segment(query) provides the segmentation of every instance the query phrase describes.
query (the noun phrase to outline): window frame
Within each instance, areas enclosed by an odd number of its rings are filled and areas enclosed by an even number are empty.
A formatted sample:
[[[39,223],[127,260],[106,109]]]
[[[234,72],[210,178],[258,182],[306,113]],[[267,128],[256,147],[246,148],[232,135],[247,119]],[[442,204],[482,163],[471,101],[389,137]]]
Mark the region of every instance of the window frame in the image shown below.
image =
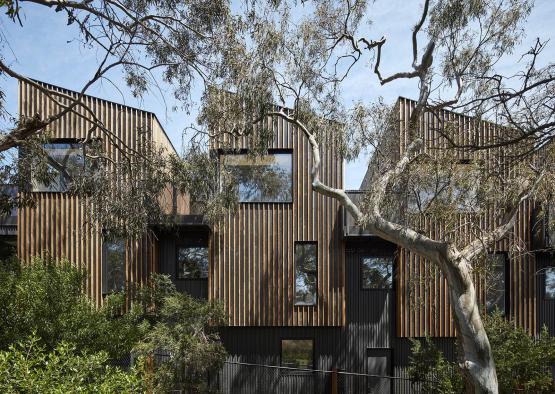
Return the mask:
[[[507,252],[498,251],[488,253],[488,256],[492,256],[498,255],[503,257],[503,282],[503,306],[502,315],[508,317],[510,309],[510,299],[509,301],[510,293],[510,260]],[[485,314],[489,314],[487,307],[488,293],[487,282],[487,278],[483,278],[486,280],[486,285],[484,290],[485,296],[483,303],[483,310]]]
[[[294,290],[293,294],[294,298],[293,303],[295,307],[312,307],[317,306],[318,302],[318,292],[319,288],[318,273],[319,269],[318,246],[318,241],[294,241],[293,258],[294,284]],[[316,251],[316,266],[314,271],[304,271],[307,272],[313,272],[315,277],[315,290],[314,302],[310,304],[306,303],[300,303],[296,300],[297,296],[297,274],[296,251],[297,245],[315,245]]]
[[[361,256],[360,255],[358,267],[359,271],[359,287],[361,291],[395,291],[395,281],[396,277],[395,272],[397,260],[397,257],[395,253],[391,254],[383,253],[378,253],[374,254],[365,254]],[[383,258],[391,258],[391,288],[370,288],[364,287],[363,264],[363,260],[366,258],[374,258],[372,257]]]
[[[84,153],[85,144],[79,140],[74,138],[57,138],[42,144],[41,143],[43,150],[48,145],[60,145],[64,144],[69,145],[79,145],[83,159],[83,169],[86,169],[86,157]],[[33,193],[67,193],[70,191],[67,187],[63,190],[35,190],[33,175],[33,171],[30,172],[29,187],[29,191]],[[40,185],[45,186],[42,181]],[[52,182],[48,187],[49,187],[54,183]],[[47,153],[48,157],[50,155]]]
[[[126,270],[127,266],[127,239],[118,238],[117,239],[111,240],[103,239],[102,242],[101,272],[102,274],[102,294],[107,295],[116,293],[125,289],[126,282],[127,278],[127,274]],[[107,245],[110,244],[116,243],[121,241],[123,244],[123,284],[121,290],[117,290],[109,289],[107,280],[108,272],[108,262],[107,258],[108,254]]]
[[[189,240],[190,241],[176,243],[175,248],[175,279],[181,281],[193,281],[202,280],[207,281],[209,276],[210,268],[210,248],[208,243],[205,244],[200,240],[193,241]],[[206,277],[190,278],[183,278],[179,276],[180,269],[179,262],[179,250],[182,248],[193,248],[196,247],[201,247],[207,249],[207,272]]]
[[[316,349],[314,337],[289,336],[284,336],[279,338],[280,348],[280,354],[279,367],[293,368],[294,367],[289,367],[283,364],[283,341],[310,341],[312,345],[312,350],[311,354],[312,360],[312,364],[311,368],[304,368],[308,370],[281,369],[287,374],[311,374],[314,372],[309,370],[316,370]]]
[[[415,190],[410,190],[407,194],[405,198],[405,209],[406,213],[413,215],[420,215],[425,213],[425,209],[423,212],[417,202],[421,202],[423,201],[418,201],[421,191],[418,192],[418,197],[413,195],[415,193],[409,193]],[[474,214],[482,212],[482,208],[478,207],[462,206],[458,205],[454,207],[454,212],[461,214]],[[483,165],[483,160],[459,159],[455,164],[455,166],[463,168],[474,163],[480,163],[480,165]],[[473,187],[475,195],[478,195],[480,185],[479,183]],[[446,185],[452,188],[452,192],[454,190],[456,185],[454,185],[450,182]],[[431,196],[430,200],[436,198],[437,194]],[[413,206],[412,202],[412,198],[416,198]],[[440,194],[443,190],[443,187],[442,187],[440,192]],[[428,203],[423,205],[427,207]]]
[[[291,158],[291,196],[290,200],[286,201],[274,201],[276,200],[268,201],[241,201],[239,197],[238,204],[293,204],[294,200],[295,184],[295,169],[294,150],[287,148],[272,148],[267,150],[266,155],[283,154],[289,154]],[[219,166],[222,166],[225,156],[241,155],[245,155],[249,153],[249,149],[228,150],[220,149],[218,152],[218,160]]]
[[[547,285],[547,271],[552,269],[555,273],[555,266],[545,266],[544,269],[542,284],[542,297],[544,301],[555,302],[555,295],[552,297],[547,297],[547,291],[546,293]]]

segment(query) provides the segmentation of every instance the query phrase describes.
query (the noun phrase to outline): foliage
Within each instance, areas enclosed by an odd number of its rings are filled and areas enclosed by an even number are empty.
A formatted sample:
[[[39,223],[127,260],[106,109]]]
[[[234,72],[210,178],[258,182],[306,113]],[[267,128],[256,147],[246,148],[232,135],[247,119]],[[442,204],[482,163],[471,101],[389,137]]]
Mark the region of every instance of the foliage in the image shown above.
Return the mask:
[[[555,364],[555,338],[550,336],[544,325],[538,338],[531,336],[513,321],[505,318],[497,311],[485,317],[486,328],[491,345],[496,366],[500,393],[512,393],[522,388],[527,392],[550,393],[555,390],[551,373],[550,366]]]
[[[109,357],[106,352],[92,353],[77,351],[74,345],[63,342],[58,343],[53,350],[48,350],[39,337],[33,334],[29,337],[9,346],[7,350],[0,351],[0,393],[75,393],[79,392],[94,393],[138,393],[144,390],[141,374],[142,362],[136,367],[127,372],[106,365]]]
[[[462,393],[464,384],[456,363],[446,360],[442,352],[435,346],[430,337],[427,337],[423,340],[411,339],[411,348],[412,354],[410,357],[409,374],[412,384],[419,388],[419,392],[425,393],[454,394]]]
[[[156,362],[154,381],[155,391],[164,392],[172,390],[188,390],[194,392],[207,392],[207,374],[221,367],[226,356],[225,350],[216,331],[216,327],[224,324],[225,316],[220,305],[209,302],[200,301],[188,295],[177,292],[167,276],[155,275],[154,279],[156,288],[166,295],[161,298],[154,292],[147,290],[140,295],[145,300],[151,300],[156,307],[150,313],[155,322],[144,338],[135,348],[138,353],[146,356],[153,355]]]
[[[206,372],[220,367],[226,355],[215,328],[224,324],[223,310],[219,305],[196,299],[178,292],[168,276],[153,274],[146,286],[130,286],[128,293],[119,293],[108,296],[99,308],[83,293],[86,274],[66,261],[36,258],[30,265],[22,265],[16,260],[0,262],[0,315],[0,350],[4,350],[5,368],[16,361],[12,369],[3,373],[15,375],[11,380],[3,376],[1,384],[14,391],[26,384],[71,386],[72,379],[80,379],[87,384],[94,384],[102,392],[118,392],[105,385],[124,384],[127,378],[131,385],[136,378],[134,371],[129,376],[105,368],[106,382],[97,382],[101,370],[107,362],[137,352],[147,357],[154,357],[161,352],[170,354],[169,361],[161,363],[154,371],[155,385],[160,388],[183,387],[201,389],[206,382]],[[49,365],[55,361],[68,366],[70,362],[79,363],[68,377],[63,377],[64,369]],[[26,380],[16,375],[28,367],[37,372]],[[34,355],[28,360],[18,361],[24,349]],[[91,375],[80,375],[91,368]],[[131,299],[131,307],[125,304]]]
[[[36,258],[30,265],[20,265],[18,261],[0,262],[0,312],[3,317],[0,321],[0,349],[7,349],[10,345],[35,333],[47,350],[52,350],[63,341],[74,345],[78,351],[93,353],[104,351],[112,358],[118,358],[129,353],[136,342],[142,337],[145,327],[140,324],[139,317],[133,310],[128,313],[121,313],[125,302],[124,294],[116,294],[108,297],[102,307],[98,308],[83,293],[86,277],[84,272],[71,265],[67,260],[57,261],[50,258],[40,259]]]
[[[496,367],[500,393],[512,393],[522,390],[526,392],[551,393],[554,389],[550,366],[555,364],[555,337],[550,336],[545,325],[537,338],[530,335],[513,321],[504,317],[498,309],[484,318],[487,333],[491,346]],[[429,337],[422,341],[411,339],[412,347],[412,355],[410,359],[409,375],[413,383],[420,383],[420,392],[449,393],[462,393],[464,388],[461,372],[457,363],[446,360],[442,353],[433,343]]]

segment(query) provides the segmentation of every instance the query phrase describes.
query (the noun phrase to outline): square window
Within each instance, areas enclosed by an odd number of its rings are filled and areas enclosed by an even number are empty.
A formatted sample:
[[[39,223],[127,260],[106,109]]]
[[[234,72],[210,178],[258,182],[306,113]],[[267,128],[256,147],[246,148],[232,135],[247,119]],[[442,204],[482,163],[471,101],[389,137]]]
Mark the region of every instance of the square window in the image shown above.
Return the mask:
[[[313,242],[309,243],[295,243],[295,305],[315,305],[317,300],[317,243]]]
[[[390,290],[393,286],[393,268],[394,256],[370,256],[362,258],[361,263],[362,289],[383,289]]]
[[[123,240],[116,240],[112,241],[104,241],[103,246],[103,256],[102,261],[103,265],[102,269],[104,277],[102,281],[104,294],[121,291],[124,289],[125,281],[125,270],[126,242]]]
[[[204,279],[208,277],[208,263],[209,259],[208,254],[208,247],[204,246],[185,246],[177,248],[177,279]]]
[[[83,145],[79,143],[62,143],[58,142],[54,143],[43,144],[43,148],[47,156],[55,162],[53,163],[48,163],[47,168],[49,173],[45,174],[46,179],[39,179],[32,177],[31,183],[33,192],[64,192],[68,191],[69,185],[72,177],[79,175],[85,169],[85,158],[83,154]],[[49,180],[49,183],[43,181]]]
[[[549,267],[545,269],[545,277],[544,294],[544,298],[548,300],[555,300],[555,267]]]
[[[314,344],[312,339],[283,339],[281,342],[281,366],[304,369],[314,369]]]
[[[223,156],[223,163],[237,180],[238,188],[238,196],[240,202],[292,202],[292,153],[272,153],[254,158],[246,154],[231,154]]]

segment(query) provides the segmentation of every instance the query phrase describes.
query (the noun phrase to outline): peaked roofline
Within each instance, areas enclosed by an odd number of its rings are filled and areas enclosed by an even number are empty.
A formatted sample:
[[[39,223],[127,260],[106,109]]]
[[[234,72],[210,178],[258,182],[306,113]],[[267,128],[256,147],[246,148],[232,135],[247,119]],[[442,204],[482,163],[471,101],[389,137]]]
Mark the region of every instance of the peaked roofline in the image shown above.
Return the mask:
[[[177,155],[177,151],[176,149],[157,116],[154,112],[133,106],[128,105],[96,96],[84,93],[83,96],[86,97],[101,101],[102,102],[116,105],[124,107],[131,109],[153,116],[158,123],[162,132],[167,139],[170,145]],[[28,79],[49,89],[53,88],[58,89],[64,91],[68,93],[78,94],[80,92],[47,82],[42,81],[34,78],[28,78]]]

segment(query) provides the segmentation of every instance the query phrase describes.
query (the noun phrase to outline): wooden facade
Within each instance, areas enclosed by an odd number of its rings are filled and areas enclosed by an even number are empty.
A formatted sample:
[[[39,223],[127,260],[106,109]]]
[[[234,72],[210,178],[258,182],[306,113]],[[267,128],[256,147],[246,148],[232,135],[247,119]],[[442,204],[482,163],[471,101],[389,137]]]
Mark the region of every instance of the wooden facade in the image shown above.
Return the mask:
[[[434,337],[451,337],[455,335],[455,330],[446,281],[434,265],[422,258],[401,248],[398,253],[398,260],[396,280],[397,296],[396,334],[401,337],[419,337],[427,335]],[[498,252],[507,252],[509,261],[509,271],[506,279],[509,283],[507,314],[531,333],[537,332],[536,275],[536,267],[534,253],[529,253],[532,249],[531,228],[534,206],[529,200],[520,205],[516,223],[509,235],[495,246],[494,250]],[[448,147],[447,141],[439,135],[438,130],[448,125],[461,131],[455,134],[458,142],[462,144],[477,143],[494,140],[499,130],[498,126],[488,122],[475,120],[469,117],[442,110],[435,114],[427,112],[421,118],[419,124],[419,132],[425,141],[424,152],[433,155],[435,149]],[[407,131],[410,115],[416,103],[410,99],[400,98],[396,107],[399,112],[399,156],[403,153],[407,145]],[[494,224],[494,212],[486,211],[478,216],[470,217],[462,212],[459,216],[460,232],[456,235],[461,239],[470,241],[471,237],[468,222],[478,220],[483,229],[493,228]],[[458,159],[478,159],[487,163],[492,152],[486,150],[475,153],[460,150],[454,153]],[[431,222],[425,218],[423,225],[429,236],[440,239],[444,231],[438,223]],[[476,276],[477,292],[481,300],[485,300],[485,288],[483,278]],[[511,247],[518,244],[518,248]]]
[[[63,192],[31,192],[36,206],[20,208],[18,216],[18,256],[24,261],[28,261],[35,256],[51,256],[55,258],[65,258],[86,270],[88,274],[87,293],[99,303],[102,298],[102,237],[99,229],[86,224],[84,205],[80,198]],[[93,112],[106,128],[113,132],[123,149],[135,149],[139,141],[139,129],[152,131],[149,135],[154,142],[166,148],[168,152],[176,152],[153,112],[152,113],[89,96],[84,96],[82,100]],[[157,241],[152,235],[148,235],[139,240],[127,241],[125,277],[126,281],[140,283],[145,281],[149,273],[157,269],[158,260]],[[84,139],[91,126],[89,114],[79,105],[74,113],[70,113],[49,125],[46,131],[53,141],[58,139],[69,140]],[[38,113],[41,118],[46,118],[58,111],[59,107],[43,92],[29,83],[21,82],[19,86],[19,114],[26,116],[33,116]],[[114,161],[118,161],[121,154],[111,141],[102,137],[105,151],[109,153]],[[38,81],[43,88],[75,97],[77,93]],[[169,193],[166,202],[168,206],[174,206]],[[63,103],[68,103],[67,99],[56,97]]]
[[[267,123],[273,127],[274,135],[270,148],[292,152],[293,197],[291,203],[240,203],[237,212],[230,214],[213,229],[211,262],[209,277],[209,298],[223,301],[229,314],[229,325],[234,326],[338,326],[344,324],[344,255],[341,230],[341,210],[337,201],[312,191],[310,172],[312,154],[308,139],[291,124],[280,118],[275,118]],[[298,241],[316,241],[318,246],[318,296],[316,306],[294,306],[294,244]],[[322,152],[321,180],[332,187],[343,187],[343,162],[334,155],[332,148]],[[248,149],[247,139],[243,138],[228,144],[235,149]],[[216,151],[220,146],[212,146]]]

